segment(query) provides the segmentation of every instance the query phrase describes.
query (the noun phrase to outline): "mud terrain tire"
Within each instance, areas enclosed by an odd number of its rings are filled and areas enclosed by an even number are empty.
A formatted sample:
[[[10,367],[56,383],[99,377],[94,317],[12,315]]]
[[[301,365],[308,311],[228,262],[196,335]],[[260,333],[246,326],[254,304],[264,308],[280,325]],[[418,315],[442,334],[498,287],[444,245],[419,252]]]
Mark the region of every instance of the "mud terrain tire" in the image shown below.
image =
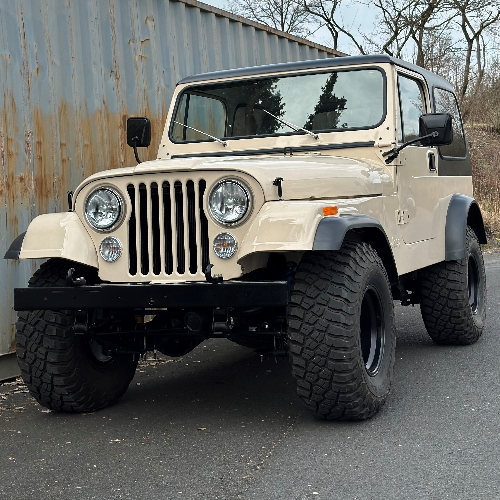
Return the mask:
[[[370,418],[380,410],[389,392],[392,379],[395,354],[395,343],[393,301],[386,271],[376,251],[367,243],[347,242],[337,252],[321,252],[306,254],[297,269],[289,306],[288,325],[290,352],[293,374],[296,378],[298,395],[315,415],[328,420],[362,420]]]
[[[53,410],[59,410],[69,412],[88,412],[97,410],[113,403],[125,392],[134,375],[137,363],[132,354],[122,355],[117,354],[96,356],[95,344],[92,350],[88,335],[75,335],[73,328],[75,319],[75,312],[70,310],[61,311],[35,310],[33,311],[20,311],[16,328],[17,357],[22,377],[31,394],[41,405]],[[85,276],[89,285],[97,277],[94,269],[76,265],[57,259],[52,259],[42,265],[29,281],[29,287],[66,286],[66,274],[69,267],[76,267],[76,277]]]
[[[481,249],[474,231],[467,226],[466,235],[466,258],[459,260],[445,261],[426,268],[421,271],[421,314],[428,333],[435,343],[447,345],[466,345],[475,343],[481,336],[484,326],[486,310],[486,279],[483,259]]]

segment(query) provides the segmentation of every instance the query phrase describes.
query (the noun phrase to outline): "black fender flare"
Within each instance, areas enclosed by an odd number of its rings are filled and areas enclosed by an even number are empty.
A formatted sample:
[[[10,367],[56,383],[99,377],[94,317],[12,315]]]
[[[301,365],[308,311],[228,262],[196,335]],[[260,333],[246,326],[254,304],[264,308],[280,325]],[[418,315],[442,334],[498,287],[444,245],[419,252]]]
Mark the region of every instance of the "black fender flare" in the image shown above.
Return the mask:
[[[385,236],[385,232],[380,223],[372,217],[365,215],[346,214],[338,217],[326,218],[322,219],[319,224],[316,233],[313,246],[313,251],[326,250],[338,250],[342,245],[344,239],[347,232],[353,229],[360,229],[369,227],[380,229]]]
[[[340,249],[348,232],[352,231],[352,237],[370,244],[377,252],[382,260],[388,274],[389,279],[392,285],[398,284],[398,274],[394,258],[390,244],[384,229],[379,221],[372,217],[362,214],[343,214],[338,217],[326,218],[322,219],[318,225],[312,251],[334,251]]]
[[[13,241],[10,246],[5,255],[4,254],[4,259],[15,259],[15,260],[19,259],[19,255],[21,250],[23,241],[26,234],[26,231],[17,236]]]
[[[447,211],[445,233],[445,260],[447,261],[463,259],[465,257],[466,239],[466,227],[470,226],[475,233],[480,244],[487,244],[486,234],[480,209],[475,199],[470,196],[462,194],[454,194],[451,199]]]

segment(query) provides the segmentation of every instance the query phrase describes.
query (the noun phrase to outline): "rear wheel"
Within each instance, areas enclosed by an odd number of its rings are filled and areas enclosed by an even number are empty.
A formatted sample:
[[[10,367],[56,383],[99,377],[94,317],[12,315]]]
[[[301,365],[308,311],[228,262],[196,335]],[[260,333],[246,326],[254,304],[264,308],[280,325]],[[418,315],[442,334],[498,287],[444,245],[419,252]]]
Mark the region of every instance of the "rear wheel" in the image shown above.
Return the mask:
[[[395,353],[393,302],[387,275],[382,262],[374,249],[366,243],[346,242],[339,251],[306,254],[297,270],[289,306],[288,325],[290,351],[293,373],[297,381],[297,390],[300,397],[311,411],[318,416],[330,420],[361,420],[369,418],[376,414],[384,403],[389,392],[392,379]]]
[[[30,392],[40,404],[50,409],[71,412],[85,412],[97,410],[115,402],[126,390],[134,375],[137,363],[132,354],[117,354],[108,352],[97,340],[88,334],[78,335],[74,332],[75,312],[68,310],[62,311],[37,310],[20,312],[16,328],[17,355],[22,377]],[[69,267],[76,267],[76,276],[83,276],[91,283],[98,280],[95,269],[75,265],[58,259],[52,259],[42,265],[30,280],[29,287],[66,286],[66,274]]]
[[[466,235],[466,256],[460,260],[440,262],[421,271],[421,314],[428,333],[435,343],[439,344],[456,345],[465,345],[474,343],[479,339],[483,331],[486,311],[486,281],[484,265],[481,249],[474,231],[467,226]]]

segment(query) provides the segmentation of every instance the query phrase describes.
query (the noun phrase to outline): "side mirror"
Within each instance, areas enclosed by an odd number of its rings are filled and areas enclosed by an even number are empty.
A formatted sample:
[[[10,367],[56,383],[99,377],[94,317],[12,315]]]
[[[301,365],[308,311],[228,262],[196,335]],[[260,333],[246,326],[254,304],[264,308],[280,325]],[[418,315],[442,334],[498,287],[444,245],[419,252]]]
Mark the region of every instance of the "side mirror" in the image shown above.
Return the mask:
[[[127,119],[127,144],[131,147],[149,147],[151,140],[151,125],[150,120],[146,117],[131,117]]]
[[[127,144],[133,148],[137,163],[141,163],[137,151],[137,147],[149,147],[151,140],[151,125],[150,120],[146,117],[131,117],[127,119]]]
[[[419,136],[422,137],[421,144],[425,146],[437,146],[448,145],[452,143],[453,139],[452,117],[450,114],[442,113],[435,113],[433,114],[425,114],[420,116],[419,123]]]
[[[438,146],[451,144],[453,140],[452,116],[445,113],[435,114],[424,114],[420,116],[419,123],[419,137],[406,142],[400,146],[387,151],[382,154],[383,157],[387,157],[385,161],[387,165],[397,158],[401,150],[419,141],[424,146]]]

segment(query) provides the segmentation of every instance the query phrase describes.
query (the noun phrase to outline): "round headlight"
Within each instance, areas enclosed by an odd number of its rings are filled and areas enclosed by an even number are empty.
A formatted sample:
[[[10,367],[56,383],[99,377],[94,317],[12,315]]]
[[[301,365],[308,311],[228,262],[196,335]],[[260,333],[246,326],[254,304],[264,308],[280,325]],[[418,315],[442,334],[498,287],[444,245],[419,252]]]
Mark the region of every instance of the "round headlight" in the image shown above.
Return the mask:
[[[122,254],[122,246],[121,241],[114,237],[106,237],[101,243],[99,249],[100,254],[103,259],[108,262],[114,262],[119,259]]]
[[[235,253],[237,249],[237,240],[232,234],[228,233],[219,233],[215,238],[213,242],[213,247],[215,254],[219,257],[223,259],[228,259],[232,257]]]
[[[247,214],[251,205],[251,196],[249,188],[241,181],[234,179],[224,179],[216,184],[210,193],[208,202],[209,208],[209,212],[216,222],[227,225],[233,225],[241,221]]]
[[[110,188],[99,188],[91,193],[86,200],[85,209],[85,217],[88,223],[95,229],[104,231],[109,230],[119,221],[122,214],[123,199],[118,192]]]

